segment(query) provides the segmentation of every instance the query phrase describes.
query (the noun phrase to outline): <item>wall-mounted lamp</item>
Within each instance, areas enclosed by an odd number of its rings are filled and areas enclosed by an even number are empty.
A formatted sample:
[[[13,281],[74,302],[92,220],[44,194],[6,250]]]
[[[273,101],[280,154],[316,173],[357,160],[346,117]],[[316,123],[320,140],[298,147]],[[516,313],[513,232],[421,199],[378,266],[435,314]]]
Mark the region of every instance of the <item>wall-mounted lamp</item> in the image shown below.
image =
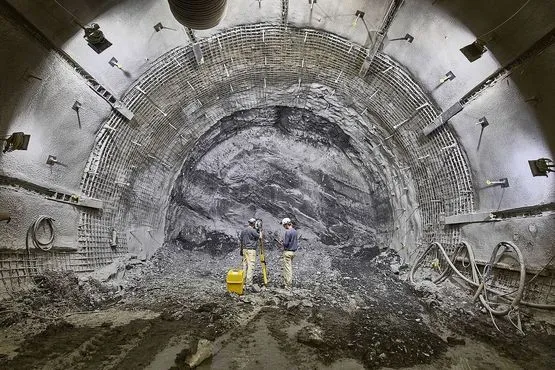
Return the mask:
[[[123,70],[123,67],[119,64],[118,60],[114,57],[113,57],[109,60],[109,64],[113,67],[115,67],[121,70]]]
[[[82,26],[85,33],[83,37],[84,37],[90,47],[98,54],[102,53],[105,50],[113,44],[105,38],[103,33],[100,29],[100,25],[93,23],[88,26]]]
[[[79,110],[82,106],[82,105],[79,101],[75,101],[72,107],[73,110],[77,112],[79,112]]]
[[[487,119],[485,118],[487,117],[483,117],[481,118],[480,118],[478,122],[477,121],[476,125],[481,125],[482,129],[490,125],[489,124],[489,123]]]
[[[452,71],[450,71],[446,73],[444,77],[440,79],[440,84],[442,84],[448,81],[454,80],[456,76],[454,74]]]
[[[77,115],[79,128],[81,128],[80,110],[80,109],[82,105],[79,101],[75,101],[72,107],[72,108],[76,113]]]
[[[154,27],[155,31],[158,32],[165,28],[160,21],[159,23],[155,24]]]
[[[411,35],[407,33],[404,37],[396,38],[388,40],[391,41],[396,41],[405,40],[409,43],[412,43],[414,41],[414,37]]]
[[[502,187],[500,188],[505,188],[509,187],[509,183],[507,178],[501,178],[503,179],[495,180],[486,180],[486,185],[491,186],[495,186],[499,185]]]
[[[354,27],[356,26],[359,19],[363,19],[365,12],[358,10],[357,10],[355,14],[356,18],[354,20],[352,24],[352,27]]]
[[[555,169],[555,163],[551,159],[545,158],[540,158],[536,160],[529,160],[528,162],[532,173],[534,177],[539,176],[543,176],[547,177],[549,172],[555,172],[554,167]]]
[[[480,58],[487,50],[485,46],[485,42],[481,40],[477,39],[477,40],[470,44],[460,49],[460,50],[463,54],[469,61],[469,62],[473,62]]]
[[[22,132],[14,132],[10,137],[0,139],[0,141],[4,141],[3,148],[3,153],[10,152],[17,150],[27,150],[30,139],[30,135],[28,135]]]
[[[164,26],[160,21],[159,23],[155,24],[153,28],[154,28],[156,32],[159,32],[164,29],[168,29],[170,30],[177,31],[176,29]]]
[[[66,165],[61,162],[58,161],[56,156],[50,155],[49,155],[47,159],[46,164],[51,165],[49,166],[57,165],[55,164],[60,165],[66,167]]]

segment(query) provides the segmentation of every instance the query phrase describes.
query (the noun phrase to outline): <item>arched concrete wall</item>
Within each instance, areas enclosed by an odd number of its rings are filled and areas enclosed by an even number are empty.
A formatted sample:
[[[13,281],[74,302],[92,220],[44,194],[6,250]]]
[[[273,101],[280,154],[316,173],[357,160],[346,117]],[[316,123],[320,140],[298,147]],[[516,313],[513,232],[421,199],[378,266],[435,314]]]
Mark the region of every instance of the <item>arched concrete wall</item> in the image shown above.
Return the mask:
[[[392,164],[398,166],[382,180],[394,194],[391,208],[399,210],[392,241],[397,249],[410,249],[432,237],[450,243],[462,236],[480,247],[479,257],[485,259],[497,241],[509,239],[525,242],[527,259],[532,266],[541,266],[553,251],[550,209],[529,221],[516,214],[500,222],[445,227],[441,223],[442,216],[548,204],[555,199],[552,178],[531,178],[526,160],[552,156],[553,132],[548,123],[553,119],[553,74],[547,73],[553,60],[553,47],[534,56],[470,101],[440,132],[426,138],[420,130],[502,66],[517,58],[553,27],[551,2],[533,2],[488,41],[489,52],[471,64],[457,50],[508,17],[521,5],[519,1],[498,1],[488,6],[479,1],[440,3],[429,1],[405,1],[393,18],[384,42],[383,54],[378,55],[364,81],[357,75],[366,47],[372,48],[390,4],[386,1],[319,2],[313,9],[301,2],[288,2],[287,20],[291,26],[307,27],[311,35],[323,35],[319,54],[303,47],[303,31],[292,27],[290,44],[283,44],[273,66],[263,68],[264,39],[275,32],[279,45],[285,29],[281,25],[284,15],[284,2],[275,0],[261,2],[231,1],[228,16],[216,29],[195,33],[204,46],[211,45],[207,64],[177,84],[158,87],[155,80],[168,77],[154,71],[174,62],[194,64],[190,44],[182,27],[174,21],[164,1],[106,1],[90,7],[86,1],[61,2],[83,22],[97,21],[114,45],[98,56],[84,43],[80,30],[65,11],[47,1],[8,1],[45,35],[126,104],[134,107],[135,119],[129,123],[122,121],[50,47],[8,16],[0,17],[4,52],[11,57],[2,59],[2,135],[24,130],[32,135],[30,151],[4,154],[0,158],[3,183],[0,193],[2,208],[14,217],[9,225],[0,224],[6,257],[12,265],[2,264],[9,281],[20,282],[18,266],[25,263],[22,252],[25,231],[38,214],[48,214],[57,219],[59,258],[35,257],[47,266],[87,271],[102,266],[128,250],[123,241],[162,240],[164,196],[168,192],[185,150],[195,142],[180,144],[175,140],[162,151],[163,139],[175,136],[168,126],[200,119],[211,124],[240,107],[256,107],[269,98],[283,103],[282,91],[295,96],[299,76],[301,80],[300,100],[289,104],[321,109],[318,94],[327,94],[337,101],[336,120],[358,122],[358,127],[345,125],[346,130],[363,130],[376,121],[376,128],[366,133],[374,146],[384,143],[368,160],[371,165]],[[226,45],[227,51],[219,51],[217,35],[248,30],[256,48],[245,54],[247,68],[230,59],[228,79],[223,65],[234,47]],[[47,188],[70,194],[85,194],[105,200],[106,211],[102,214],[43,199]],[[202,84],[218,76],[215,86],[233,85],[234,92],[224,91],[226,104],[213,102],[214,90],[208,89],[202,93],[181,88],[184,82]],[[95,159],[117,163],[94,187],[88,177],[99,167]],[[165,123],[151,103],[130,86],[141,85],[173,119]],[[507,177],[511,185],[508,189],[484,188],[485,180]],[[418,100],[408,101],[405,96],[416,92],[398,82],[412,79],[422,87]],[[476,119],[485,115],[492,124],[485,129],[478,149]],[[423,103],[429,103],[413,122],[399,127],[399,133],[384,140]],[[470,172],[449,158],[451,150],[440,151],[455,142],[457,158],[463,158]],[[111,250],[108,243],[114,226],[119,232],[121,247]],[[57,155],[68,167],[45,165],[47,154]],[[82,103],[81,128],[71,107],[76,99]],[[449,70],[458,77],[438,87],[439,79]],[[144,136],[154,138],[139,146],[128,146],[130,140]],[[409,32],[415,37],[414,43],[390,40]],[[107,64],[112,55],[120,61],[126,73]],[[416,157],[431,162],[416,168],[406,169]],[[179,104],[198,95],[203,107]],[[154,31],[153,25],[159,21],[175,30]],[[203,131],[192,127],[183,132],[193,139]],[[443,189],[422,181],[428,177],[445,184]],[[258,68],[258,83],[243,78]],[[353,17],[355,10],[365,11],[365,23]],[[114,185],[114,181],[125,183],[134,177],[133,187]],[[143,179],[163,177],[156,187]],[[237,25],[264,23],[263,25],[228,30]],[[476,15],[496,8],[495,17]],[[318,63],[329,58],[330,64],[323,70]],[[164,165],[145,166],[160,159],[165,160]],[[404,200],[399,199],[407,186],[409,194]],[[473,190],[455,185],[472,183]],[[130,224],[112,222],[121,217]],[[268,74],[264,91],[264,73]]]

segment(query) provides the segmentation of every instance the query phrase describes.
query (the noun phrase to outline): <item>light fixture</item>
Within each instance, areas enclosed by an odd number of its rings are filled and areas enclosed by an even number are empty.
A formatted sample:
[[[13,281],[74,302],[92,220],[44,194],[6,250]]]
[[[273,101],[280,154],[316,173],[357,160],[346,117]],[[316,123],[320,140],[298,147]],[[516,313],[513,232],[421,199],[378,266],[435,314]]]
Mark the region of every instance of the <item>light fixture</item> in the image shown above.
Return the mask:
[[[27,150],[30,139],[30,135],[28,135],[22,132],[15,132],[10,136],[6,138],[0,140],[5,142],[3,150],[4,153],[9,152],[16,150]]]
[[[84,37],[88,44],[97,54],[101,53],[113,44],[104,37],[104,33],[100,30],[100,26],[95,23],[90,24],[92,25],[86,26],[82,26],[85,33],[83,37]]]
[[[396,38],[388,40],[390,41],[394,41],[405,40],[409,43],[412,43],[414,41],[414,37],[411,35],[407,33],[404,37]]]
[[[160,32],[161,30],[166,29],[170,30],[177,31],[176,29],[164,26],[161,22],[160,22],[156,24],[155,23],[154,28],[156,32]]]
[[[46,164],[52,166],[56,164],[60,164],[60,162],[58,162],[57,157],[53,155],[49,155],[47,159]]]
[[[471,62],[473,62],[480,58],[487,50],[485,46],[485,42],[481,40],[477,39],[477,40],[470,44],[460,49],[460,50],[467,59]]]
[[[109,61],[109,65],[113,67],[115,67],[119,69],[123,69],[122,68],[118,61],[115,57],[112,57]]]
[[[486,185],[489,186],[495,186],[499,185],[501,188],[505,188],[509,187],[509,183],[508,178],[501,178],[503,179],[495,180],[486,180]]]
[[[444,77],[440,79],[440,84],[442,84],[446,82],[446,81],[450,81],[455,79],[455,77],[456,77],[452,71],[450,71],[446,73]]]
[[[546,158],[540,158],[536,160],[530,160],[528,161],[533,177],[539,176],[543,176],[547,177],[549,172],[555,172],[555,166],[554,162],[550,159]]]
[[[165,28],[160,21],[159,23],[158,23],[155,25],[154,26],[155,31],[158,32]]]
[[[487,117],[483,117],[481,118],[480,118],[478,122],[477,121],[476,125],[481,125],[482,129],[490,125],[489,124],[489,123],[487,119],[485,118]]]

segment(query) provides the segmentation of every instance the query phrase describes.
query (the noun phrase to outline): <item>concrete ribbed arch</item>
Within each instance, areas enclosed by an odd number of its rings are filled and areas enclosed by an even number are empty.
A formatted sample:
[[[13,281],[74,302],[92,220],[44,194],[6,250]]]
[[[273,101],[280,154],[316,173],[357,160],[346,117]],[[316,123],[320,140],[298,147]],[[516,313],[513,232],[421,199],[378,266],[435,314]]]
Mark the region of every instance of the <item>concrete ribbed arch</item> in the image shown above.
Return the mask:
[[[353,159],[373,172],[390,195],[395,222],[391,231],[391,246],[406,254],[410,254],[418,242],[438,239],[447,244],[458,243],[458,228],[440,226],[440,216],[473,211],[472,185],[465,155],[447,125],[426,138],[420,130],[436,117],[439,111],[405,69],[386,55],[376,54],[366,77],[359,77],[360,67],[369,53],[367,49],[331,34],[312,29],[302,29],[265,24],[258,24],[234,28],[200,41],[205,63],[197,66],[191,46],[178,47],[158,59],[149,71],[140,77],[122,100],[136,115],[130,123],[114,113],[99,132],[83,177],[82,190],[85,195],[105,200],[107,205],[103,213],[83,212],[81,237],[83,258],[96,267],[111,262],[113,256],[127,251],[124,233],[133,228],[147,228],[159,244],[163,235],[165,209],[172,182],[200,136],[220,119],[238,110],[278,105],[309,109],[338,124],[355,142],[362,156]],[[117,250],[113,252],[107,244],[112,228],[118,231],[121,242]]]

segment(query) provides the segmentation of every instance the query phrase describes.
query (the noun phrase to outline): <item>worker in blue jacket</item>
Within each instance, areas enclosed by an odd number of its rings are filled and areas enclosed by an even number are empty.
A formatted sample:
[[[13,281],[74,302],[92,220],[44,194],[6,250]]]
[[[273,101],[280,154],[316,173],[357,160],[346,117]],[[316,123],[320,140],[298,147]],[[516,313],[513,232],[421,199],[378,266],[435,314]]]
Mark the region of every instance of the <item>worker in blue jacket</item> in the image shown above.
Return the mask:
[[[295,251],[297,250],[298,246],[298,238],[297,231],[293,228],[292,223],[290,218],[284,218],[281,223],[286,231],[283,240],[282,244],[284,249],[283,256],[283,273],[284,285],[286,289],[292,289],[292,284],[293,276],[292,261],[295,255]]]
[[[240,241],[242,250],[243,262],[243,268],[246,277],[245,282],[245,286],[248,290],[248,288],[252,287],[253,279],[253,274],[255,265],[256,255],[256,251],[258,246],[258,242],[262,237],[262,232],[259,232],[255,227],[256,219],[252,218],[248,220],[248,226],[243,229],[240,235]]]

